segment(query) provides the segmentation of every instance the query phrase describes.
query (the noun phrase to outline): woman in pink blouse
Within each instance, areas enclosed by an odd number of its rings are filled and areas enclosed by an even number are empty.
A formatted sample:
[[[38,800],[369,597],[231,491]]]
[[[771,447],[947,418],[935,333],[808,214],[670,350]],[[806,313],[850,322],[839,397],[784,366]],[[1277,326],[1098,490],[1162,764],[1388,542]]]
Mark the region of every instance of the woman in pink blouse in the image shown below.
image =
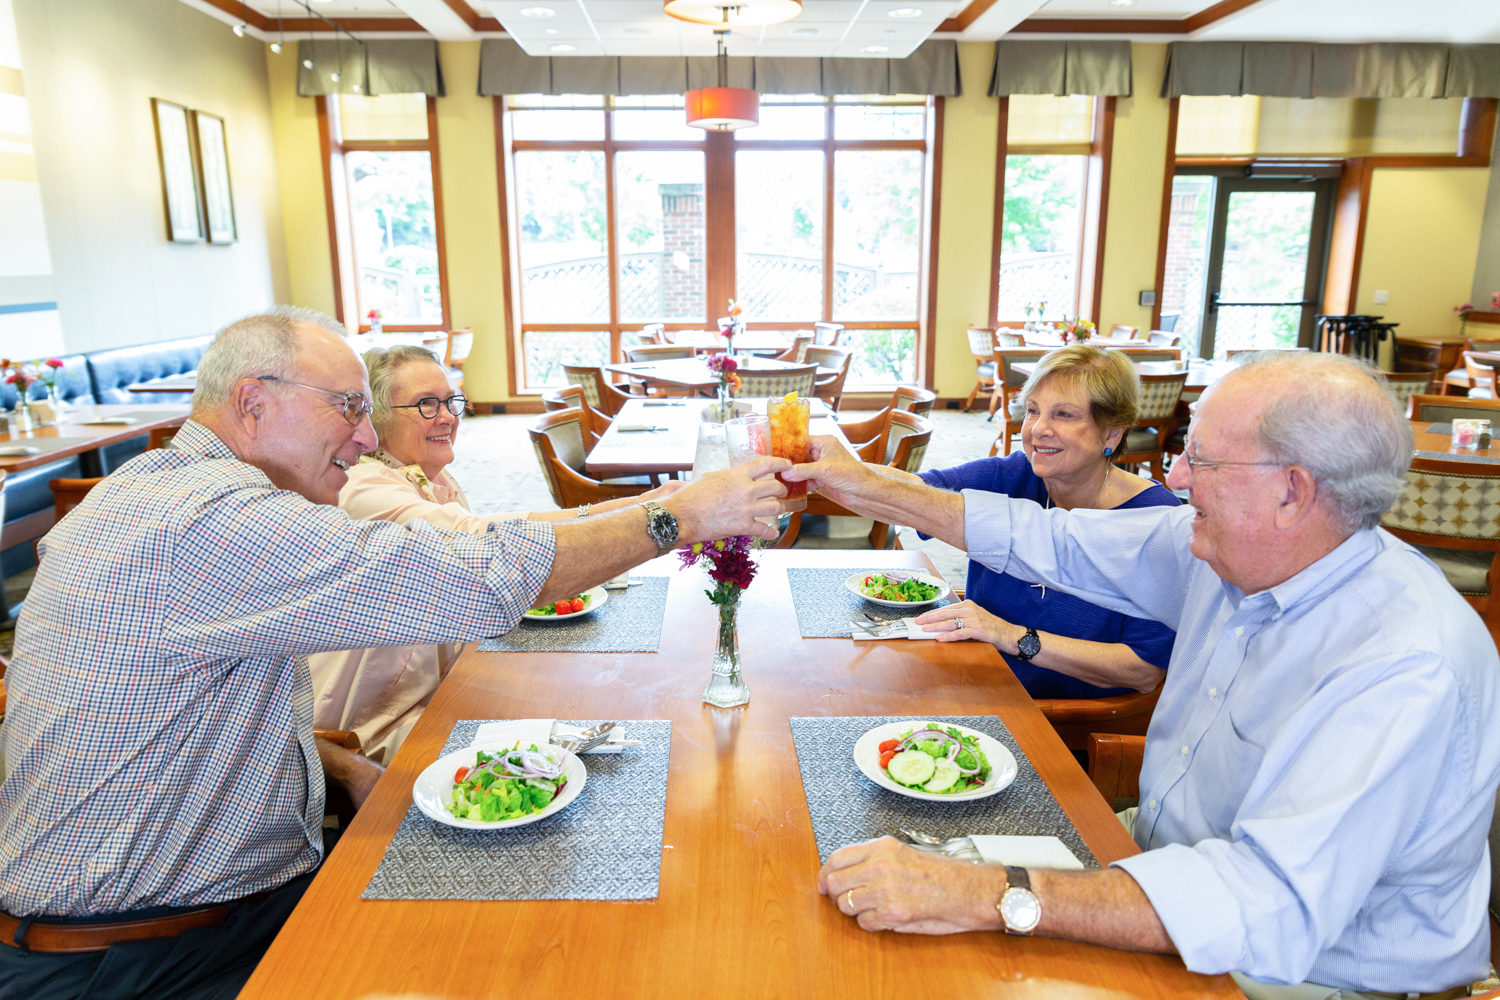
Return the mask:
[[[373,399],[373,422],[381,444],[348,470],[348,481],[340,492],[339,505],[355,519],[405,522],[418,518],[440,528],[483,533],[491,522],[520,519],[557,521],[585,515],[580,509],[474,515],[460,486],[445,469],[454,459],[453,445],[467,400],[454,392],[436,355],[423,347],[401,346],[388,350],[375,348],[365,354]],[[387,765],[459,654],[461,644],[380,647],[314,654],[309,659],[316,696],[314,714],[316,727],[355,731],[370,759]],[[672,480],[650,493],[593,505],[590,511],[597,513],[667,495],[683,484]]]

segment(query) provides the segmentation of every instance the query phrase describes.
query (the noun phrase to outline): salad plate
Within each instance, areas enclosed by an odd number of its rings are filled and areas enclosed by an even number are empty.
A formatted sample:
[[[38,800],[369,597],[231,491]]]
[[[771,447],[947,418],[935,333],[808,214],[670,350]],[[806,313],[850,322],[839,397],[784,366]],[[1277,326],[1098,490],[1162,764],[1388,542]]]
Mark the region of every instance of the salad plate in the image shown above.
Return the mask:
[[[955,793],[935,793],[898,784],[880,765],[879,743],[900,737],[902,733],[928,728],[929,722],[914,720],[881,725],[863,734],[856,743],[853,755],[856,766],[869,779],[882,788],[907,797],[933,801],[966,801],[994,795],[1013,782],[1018,774],[1017,760],[1005,746],[986,734],[962,726],[943,724],[939,727],[957,729],[961,735],[975,737],[992,770],[983,784],[966,791]]]
[[[529,610],[522,617],[529,621],[555,622],[571,619],[592,613],[608,601],[608,593],[603,586],[596,586],[581,593],[587,603],[586,607],[581,611],[564,614],[541,615]]]
[[[568,807],[580,794],[586,782],[587,770],[578,756],[557,746],[548,746],[543,750],[555,758],[560,757],[567,782],[551,803],[538,812],[514,819],[488,822],[455,817],[446,805],[452,801],[453,777],[460,767],[473,767],[478,750],[496,754],[513,748],[513,743],[479,743],[440,757],[420,774],[413,787],[413,801],[423,814],[439,823],[463,829],[482,830],[496,830],[526,825],[546,818]]]
[[[924,572],[916,571],[894,571],[872,570],[859,572],[848,577],[845,581],[846,589],[857,596],[880,606],[898,608],[920,607],[935,603],[951,594],[951,588],[943,579]],[[865,591],[865,580],[873,576],[882,576],[891,581],[912,580],[938,588],[937,593],[925,599],[906,601],[885,599],[871,595]]]

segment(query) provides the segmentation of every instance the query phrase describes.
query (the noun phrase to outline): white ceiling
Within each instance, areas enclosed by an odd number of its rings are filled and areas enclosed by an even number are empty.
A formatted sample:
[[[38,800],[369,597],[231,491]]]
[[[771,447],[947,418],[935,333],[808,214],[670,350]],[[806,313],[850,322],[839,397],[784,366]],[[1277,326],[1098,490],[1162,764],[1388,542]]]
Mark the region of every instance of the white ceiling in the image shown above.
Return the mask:
[[[1250,39],[1343,42],[1387,41],[1431,41],[1461,43],[1500,43],[1500,0],[1309,0],[1265,0],[1203,29],[1193,38],[1204,40]]]

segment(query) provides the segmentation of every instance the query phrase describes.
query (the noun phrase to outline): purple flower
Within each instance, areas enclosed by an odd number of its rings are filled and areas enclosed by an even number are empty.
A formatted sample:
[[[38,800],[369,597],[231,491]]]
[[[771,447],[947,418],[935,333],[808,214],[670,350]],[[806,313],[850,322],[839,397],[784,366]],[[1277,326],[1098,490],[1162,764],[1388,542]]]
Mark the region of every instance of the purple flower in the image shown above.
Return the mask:
[[[726,354],[712,355],[708,360],[707,364],[711,371],[721,375],[737,371],[738,365],[736,359]]]

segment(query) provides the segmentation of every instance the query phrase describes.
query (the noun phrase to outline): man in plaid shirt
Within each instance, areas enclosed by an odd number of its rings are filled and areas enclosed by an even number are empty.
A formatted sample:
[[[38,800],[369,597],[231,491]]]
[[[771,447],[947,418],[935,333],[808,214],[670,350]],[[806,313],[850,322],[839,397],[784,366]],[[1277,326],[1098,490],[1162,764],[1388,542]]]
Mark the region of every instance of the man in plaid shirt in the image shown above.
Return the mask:
[[[532,606],[571,595],[659,554],[639,505],[574,522],[508,521],[480,534],[351,519],[335,505],[349,466],[375,447],[364,367],[331,318],[281,307],[226,327],[202,358],[193,414],[170,449],[149,451],[118,469],[45,537],[41,564],[17,627],[0,748],[9,771],[0,790],[0,997],[234,997],[321,862],[325,773],[362,802],[381,769],[312,735],[312,684],[303,654],[346,648],[473,639],[505,632]],[[783,488],[768,476],[787,462],[766,460],[699,479],[662,501],[683,543],[741,534],[770,535],[754,517],[777,514]],[[123,940],[114,923],[151,919],[144,940]]]

